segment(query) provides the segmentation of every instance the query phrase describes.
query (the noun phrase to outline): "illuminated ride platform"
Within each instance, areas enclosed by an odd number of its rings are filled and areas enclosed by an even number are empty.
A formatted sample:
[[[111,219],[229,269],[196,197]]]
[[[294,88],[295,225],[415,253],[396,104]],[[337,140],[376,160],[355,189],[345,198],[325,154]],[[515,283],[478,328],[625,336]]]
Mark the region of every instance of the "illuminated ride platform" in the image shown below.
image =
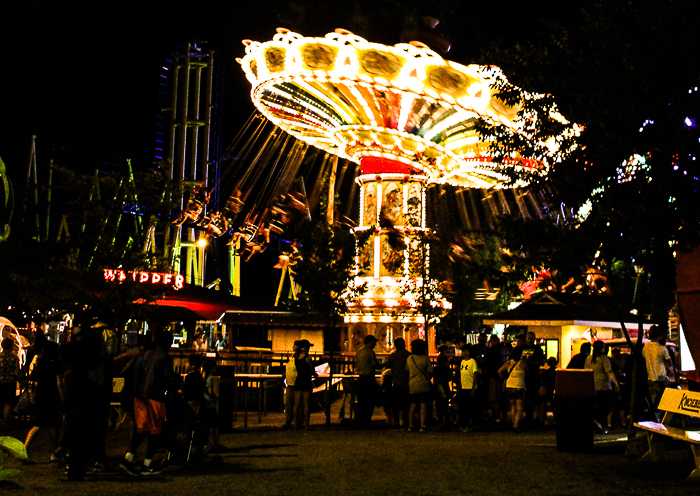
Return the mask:
[[[425,336],[425,320],[420,304],[428,294],[431,306],[448,310],[450,305],[439,293],[429,275],[429,249],[424,239],[430,232],[426,225],[425,188],[429,183],[448,183],[466,188],[518,187],[527,184],[524,179],[509,181],[513,175],[542,174],[568,151],[559,148],[580,131],[552,108],[548,117],[563,124],[564,132],[540,145],[536,161],[514,154],[496,163],[489,151],[489,142],[476,131],[480,120],[530,139],[538,117],[519,114],[520,108],[506,105],[495,95],[494,85],[506,81],[499,68],[474,65],[465,66],[446,60],[423,44],[416,43],[387,46],[369,42],[341,28],[321,38],[310,38],[279,28],[272,41],[261,43],[245,40],[246,56],[238,60],[252,86],[251,97],[258,110],[271,121],[295,137],[328,152],[360,164],[360,220],[355,232],[358,241],[357,272],[353,285],[366,284],[366,293],[348,303],[350,309],[344,318],[350,329],[343,350],[356,351],[366,334],[373,334],[387,351],[395,337],[403,336],[407,341]],[[543,95],[526,94],[526,98],[538,98]]]

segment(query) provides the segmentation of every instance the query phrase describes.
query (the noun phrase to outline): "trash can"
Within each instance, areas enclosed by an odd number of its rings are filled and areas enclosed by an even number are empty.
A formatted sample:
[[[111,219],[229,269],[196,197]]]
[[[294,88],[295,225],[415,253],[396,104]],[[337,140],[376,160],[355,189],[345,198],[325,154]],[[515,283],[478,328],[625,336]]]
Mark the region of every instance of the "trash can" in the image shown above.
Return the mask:
[[[558,450],[572,452],[587,452],[593,450],[594,430],[594,410],[595,390],[593,370],[556,370],[555,384],[556,441]]]

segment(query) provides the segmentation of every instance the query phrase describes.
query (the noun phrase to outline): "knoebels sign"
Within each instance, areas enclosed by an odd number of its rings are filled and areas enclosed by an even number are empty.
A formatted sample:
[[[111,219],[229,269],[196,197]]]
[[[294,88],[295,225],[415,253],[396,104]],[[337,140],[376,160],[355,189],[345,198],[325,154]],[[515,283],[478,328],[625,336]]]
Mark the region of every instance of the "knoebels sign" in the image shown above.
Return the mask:
[[[104,277],[107,282],[111,282],[120,283],[129,278],[136,282],[143,284],[152,284],[157,285],[172,286],[176,289],[182,289],[184,285],[184,276],[180,274],[163,273],[144,271],[126,271],[119,269],[104,269]]]
[[[688,415],[696,417],[700,417],[700,392],[684,390],[666,389],[662,397],[659,407],[660,410],[669,411],[675,413]]]

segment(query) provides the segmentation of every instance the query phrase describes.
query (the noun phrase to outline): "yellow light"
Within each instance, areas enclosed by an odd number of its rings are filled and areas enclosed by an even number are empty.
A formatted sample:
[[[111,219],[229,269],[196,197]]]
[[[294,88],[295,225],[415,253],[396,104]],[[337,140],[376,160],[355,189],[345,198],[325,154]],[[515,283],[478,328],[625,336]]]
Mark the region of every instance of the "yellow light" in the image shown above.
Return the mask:
[[[207,246],[207,239],[205,238],[199,238],[196,243],[198,247],[203,248]]]

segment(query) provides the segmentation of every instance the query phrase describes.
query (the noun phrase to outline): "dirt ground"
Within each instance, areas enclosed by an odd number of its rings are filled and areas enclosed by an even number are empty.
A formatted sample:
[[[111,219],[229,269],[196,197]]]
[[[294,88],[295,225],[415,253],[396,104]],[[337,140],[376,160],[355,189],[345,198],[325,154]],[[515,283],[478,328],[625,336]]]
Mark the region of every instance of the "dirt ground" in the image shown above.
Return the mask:
[[[140,494],[197,495],[201,494],[304,495],[392,496],[397,495],[519,495],[523,494],[652,496],[659,494],[679,496],[700,494],[700,484],[683,482],[693,468],[693,461],[679,457],[677,461],[652,466],[642,465],[624,455],[626,434],[620,431],[598,436],[592,453],[566,453],[557,451],[555,429],[551,427],[518,435],[506,430],[482,430],[468,433],[440,432],[436,428],[424,433],[408,432],[388,427],[377,410],[373,430],[357,430],[340,424],[336,416],[327,428],[322,413],[313,413],[311,431],[281,430],[282,414],[268,414],[258,423],[257,415],[249,416],[249,429],[241,430],[242,415],[238,416],[234,432],[222,435],[222,443],[228,447],[217,464],[211,457],[190,467],[171,466],[158,476],[130,477],[116,471],[107,471],[88,477],[85,482],[63,482],[63,467],[49,461],[48,436],[44,436],[33,451],[37,465],[23,466],[14,459],[7,464],[24,472],[1,486],[4,493],[82,495],[123,495]],[[109,432],[108,452],[116,465],[128,443],[129,423]],[[10,433],[19,438],[26,434],[26,428],[17,428]]]

